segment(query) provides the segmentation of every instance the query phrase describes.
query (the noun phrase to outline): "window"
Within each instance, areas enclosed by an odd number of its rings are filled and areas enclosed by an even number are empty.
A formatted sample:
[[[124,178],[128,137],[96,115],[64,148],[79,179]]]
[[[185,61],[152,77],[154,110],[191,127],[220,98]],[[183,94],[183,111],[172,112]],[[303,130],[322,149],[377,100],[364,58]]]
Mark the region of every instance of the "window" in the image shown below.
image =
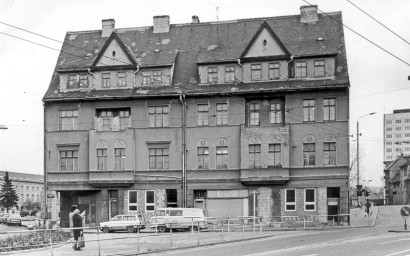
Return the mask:
[[[78,171],[78,150],[60,150],[59,153],[59,161],[60,171]],[[27,189],[28,191],[28,186]]]
[[[68,75],[67,80],[67,89],[76,89],[78,88],[77,79],[77,75]]]
[[[410,119],[405,119],[405,123],[410,123]]]
[[[387,127],[386,130],[388,132],[392,131],[392,127]]]
[[[216,67],[208,67],[208,83],[218,83],[218,68]]]
[[[107,149],[105,148],[100,148],[102,149],[97,149],[97,170],[107,170]]]
[[[304,166],[314,166],[315,164],[315,143],[304,143],[303,146],[303,158]]]
[[[386,123],[387,125],[392,124],[392,120],[386,120]]]
[[[228,66],[226,67],[225,68],[225,82],[234,82],[235,80],[235,70],[234,66]]]
[[[401,134],[396,134],[396,138],[401,138]]]
[[[259,144],[250,144],[249,147],[249,168],[260,168],[261,166],[261,145]]]
[[[304,122],[311,122],[315,121],[315,100],[313,99],[306,99],[308,100],[303,100],[303,106]]]
[[[336,116],[335,118],[336,112],[336,102],[335,98],[324,98],[323,101],[324,116],[323,120],[326,121],[332,121],[336,120]]]
[[[395,120],[396,125],[397,124],[400,124],[401,122],[401,120]]]
[[[395,127],[395,131],[401,131],[401,127]]]
[[[219,125],[227,125],[228,123],[228,104],[226,103],[217,103],[216,106],[216,124]]]
[[[396,148],[396,152],[401,152],[401,148]]]
[[[268,69],[269,67],[268,71],[268,73],[269,71],[268,76],[270,80],[275,80],[280,78],[280,76],[279,63],[271,63],[270,65],[269,63]]]
[[[117,170],[125,170],[125,159],[126,161],[125,152],[125,148],[116,148],[114,149],[115,155],[115,164],[114,169]]]
[[[200,169],[209,169],[209,147],[197,147],[197,168]]]
[[[274,144],[270,144],[269,147],[269,161],[268,165],[271,166],[280,166],[281,164],[281,144],[276,143]]]
[[[197,107],[197,125],[200,126],[208,126],[209,124],[209,105],[207,104],[198,104]]]
[[[390,142],[386,142],[386,145],[392,145],[392,144],[391,140]]]
[[[306,62],[296,62],[295,65],[295,77],[300,78],[307,77],[307,66]]]
[[[102,87],[105,88],[110,88],[111,86],[111,80],[110,73],[102,73]]]
[[[60,131],[73,130],[77,130],[78,128],[78,110],[60,110],[59,113],[59,127]]]
[[[155,192],[153,191],[145,191],[145,211],[148,212],[153,212],[155,209]]]
[[[169,106],[151,106],[153,107],[148,107],[149,125],[149,127],[168,127],[169,125]]]
[[[169,148],[150,148],[149,151],[149,169],[152,170],[168,170],[169,168]]]
[[[161,85],[162,83],[162,72],[160,71],[153,71],[153,84],[156,85]]]
[[[387,147],[386,152],[392,152],[392,148],[388,148]]]
[[[392,138],[392,136],[393,135],[390,134],[386,135],[386,138]]]
[[[249,111],[250,111],[249,115],[250,123],[249,121],[250,126],[259,126],[259,118],[260,104],[258,103],[250,103],[249,106]]]
[[[217,169],[227,169],[228,167],[228,147],[226,146],[217,146],[216,149],[216,165]]]
[[[79,81],[79,87],[82,88],[88,88],[89,86],[89,82],[88,75],[84,74],[82,74],[81,76],[80,74]]]
[[[281,108],[281,104],[279,103],[274,103],[270,104],[270,124],[280,124],[282,123]]]
[[[138,211],[138,204],[137,199],[138,201],[137,192],[136,190],[129,190],[128,193],[128,211]]]
[[[317,77],[324,77],[325,75],[325,61],[323,60],[316,60],[318,61],[314,61],[314,76]]]
[[[405,130],[410,130],[410,126],[405,126]]]
[[[251,80],[255,81],[256,80],[261,80],[262,76],[261,64],[253,64],[255,65],[251,65]]]
[[[131,126],[131,122],[130,113],[131,112],[130,108],[125,108],[121,109],[100,109],[96,111],[97,119],[97,126],[98,124],[97,130],[102,131],[117,131],[126,129],[130,127]]]
[[[336,143],[334,142],[325,142],[323,146],[324,148],[324,165],[336,165]]]
[[[410,137],[410,133],[405,133],[405,137]]]
[[[118,87],[125,87],[127,86],[126,79],[126,73],[124,72],[119,72],[117,73],[118,81]]]
[[[171,208],[179,207],[178,206],[177,193],[177,189],[166,189],[166,200],[167,204],[166,207]]]
[[[314,211],[315,209],[315,190],[313,189],[305,189],[305,211]]]
[[[288,211],[295,211],[296,209],[296,195],[295,190],[287,189],[285,191],[285,210]]]
[[[147,72],[142,72],[142,85],[151,85],[151,72],[145,71]]]

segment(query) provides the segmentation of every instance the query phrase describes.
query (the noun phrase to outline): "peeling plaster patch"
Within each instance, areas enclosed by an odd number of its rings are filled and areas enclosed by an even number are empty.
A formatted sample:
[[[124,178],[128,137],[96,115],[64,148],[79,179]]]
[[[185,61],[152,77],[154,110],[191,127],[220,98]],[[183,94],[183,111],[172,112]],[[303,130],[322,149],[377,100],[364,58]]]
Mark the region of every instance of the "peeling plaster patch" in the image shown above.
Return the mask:
[[[94,52],[94,53],[98,53],[99,51],[99,49],[95,49]]]
[[[89,41],[87,40],[86,39],[83,43],[83,47],[87,45]]]
[[[337,72],[342,72],[343,68],[342,66],[338,66],[337,68]]]
[[[170,40],[171,39],[163,39],[162,42],[162,44],[169,44]]]
[[[78,35],[72,34],[69,36],[69,40],[75,40],[77,36]]]
[[[131,46],[135,47],[136,45],[136,43],[134,42],[132,42]]]
[[[218,46],[219,45],[209,45],[207,48],[208,51],[216,49]]]

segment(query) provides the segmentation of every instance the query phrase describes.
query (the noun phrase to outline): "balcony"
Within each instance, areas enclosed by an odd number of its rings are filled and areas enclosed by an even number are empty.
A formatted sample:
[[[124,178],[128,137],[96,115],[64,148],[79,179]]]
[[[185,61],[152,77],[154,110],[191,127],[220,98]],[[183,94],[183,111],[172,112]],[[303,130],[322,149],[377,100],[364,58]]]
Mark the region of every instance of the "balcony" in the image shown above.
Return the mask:
[[[245,185],[281,185],[286,184],[289,180],[289,168],[284,168],[279,166],[277,167],[273,167],[254,169],[247,169],[241,170],[241,178],[240,176],[241,182]]]

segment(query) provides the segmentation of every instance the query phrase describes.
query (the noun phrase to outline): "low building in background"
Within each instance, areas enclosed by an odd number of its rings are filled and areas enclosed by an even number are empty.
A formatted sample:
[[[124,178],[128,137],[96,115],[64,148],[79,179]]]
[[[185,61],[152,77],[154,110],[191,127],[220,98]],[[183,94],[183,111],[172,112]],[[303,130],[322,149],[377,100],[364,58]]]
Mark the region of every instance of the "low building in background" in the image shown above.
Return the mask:
[[[402,155],[398,157],[386,167],[384,171],[385,175],[385,195],[386,205],[402,205],[410,203],[410,157]]]

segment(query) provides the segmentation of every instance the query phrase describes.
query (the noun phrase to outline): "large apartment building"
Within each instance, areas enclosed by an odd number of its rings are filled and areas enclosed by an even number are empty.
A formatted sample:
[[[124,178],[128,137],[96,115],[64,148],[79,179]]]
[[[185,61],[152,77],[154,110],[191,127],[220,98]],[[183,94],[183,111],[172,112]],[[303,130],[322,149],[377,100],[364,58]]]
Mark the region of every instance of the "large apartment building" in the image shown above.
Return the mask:
[[[267,222],[274,216],[321,216],[348,213],[348,158],[349,82],[341,12],[318,14],[316,6],[301,6],[299,15],[247,19],[219,22],[200,22],[197,16],[192,16],[192,23],[170,24],[170,16],[154,16],[153,26],[117,29],[112,19],[102,21],[102,30],[67,32],[48,90],[43,98],[45,123],[45,171],[49,190],[57,192],[60,202],[61,226],[68,225],[68,212],[72,203],[87,211],[86,224],[93,225],[122,213],[138,214],[148,219],[158,207],[201,207],[208,217],[260,216]]]
[[[384,161],[386,164],[386,166],[393,161],[400,155],[410,155],[410,109],[401,109],[399,110],[394,110],[392,114],[384,114]]]

